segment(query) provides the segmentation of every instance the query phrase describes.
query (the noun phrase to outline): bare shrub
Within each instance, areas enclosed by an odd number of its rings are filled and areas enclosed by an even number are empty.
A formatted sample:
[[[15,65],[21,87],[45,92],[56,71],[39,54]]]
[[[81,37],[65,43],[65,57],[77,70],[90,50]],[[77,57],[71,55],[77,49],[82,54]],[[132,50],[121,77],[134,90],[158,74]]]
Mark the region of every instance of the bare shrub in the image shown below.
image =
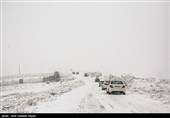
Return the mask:
[[[36,104],[36,100],[32,99],[28,100],[27,104],[30,106],[35,106]]]

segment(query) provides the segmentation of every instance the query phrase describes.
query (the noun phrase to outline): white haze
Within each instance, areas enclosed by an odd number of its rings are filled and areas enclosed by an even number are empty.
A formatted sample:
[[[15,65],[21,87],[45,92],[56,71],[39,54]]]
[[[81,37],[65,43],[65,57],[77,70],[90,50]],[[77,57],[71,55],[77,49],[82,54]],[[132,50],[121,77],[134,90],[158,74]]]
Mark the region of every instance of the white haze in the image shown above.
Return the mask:
[[[110,72],[114,74],[127,73],[132,73],[139,76],[166,78],[170,77],[170,65],[168,68],[170,58],[168,42],[169,24],[168,7],[160,6],[141,6],[137,7],[125,6],[115,6],[111,7],[106,6],[98,7],[73,7],[39,6],[3,6],[3,21],[2,58],[2,75],[18,74],[18,66],[20,63],[22,73],[29,73],[52,72],[57,69],[65,68],[66,69],[71,69],[90,71],[99,71]]]

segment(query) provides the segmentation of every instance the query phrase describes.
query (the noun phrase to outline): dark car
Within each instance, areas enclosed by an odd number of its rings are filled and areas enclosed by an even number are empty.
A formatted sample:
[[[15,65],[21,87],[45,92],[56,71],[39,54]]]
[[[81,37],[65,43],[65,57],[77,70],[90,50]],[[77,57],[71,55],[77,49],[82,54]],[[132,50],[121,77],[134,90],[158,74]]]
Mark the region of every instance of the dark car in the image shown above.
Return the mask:
[[[96,76],[95,82],[100,82],[100,79],[97,77]]]
[[[90,75],[88,73],[84,73],[84,77],[88,77]]]
[[[48,82],[46,81],[52,82],[56,82],[60,81],[61,77],[60,78],[60,74],[57,70],[55,73],[54,71],[54,74],[50,76],[46,77],[43,78],[43,82]]]
[[[102,85],[101,84],[102,90],[106,90],[108,85],[109,85],[109,81],[104,81]]]
[[[104,82],[104,80],[101,80],[99,83],[99,87],[101,87],[101,86]]]

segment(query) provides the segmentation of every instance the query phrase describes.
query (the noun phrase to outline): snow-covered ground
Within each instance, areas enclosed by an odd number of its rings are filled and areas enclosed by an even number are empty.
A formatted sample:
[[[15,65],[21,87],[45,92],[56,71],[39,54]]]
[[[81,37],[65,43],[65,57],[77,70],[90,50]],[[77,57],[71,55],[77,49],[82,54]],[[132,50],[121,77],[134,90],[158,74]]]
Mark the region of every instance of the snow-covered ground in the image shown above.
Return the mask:
[[[148,113],[157,112],[155,113],[162,112],[160,113],[166,112],[170,113],[170,104],[165,104],[162,102],[158,100],[153,99],[150,97],[146,95],[131,91],[127,91],[127,95],[109,95],[105,93],[107,92],[100,90],[102,89],[98,87],[98,84],[94,82],[94,79],[90,78],[82,78],[82,80],[86,83],[84,86],[77,88],[74,90],[61,96],[55,101],[43,103],[38,106],[35,107],[35,112],[41,112],[39,113],[46,112],[51,113],[62,112],[69,113],[67,112],[78,113],[82,113],[80,112],[89,113],[120,113],[124,112],[131,113]]]
[[[84,83],[83,81],[75,79],[71,80],[70,78],[70,80],[61,82],[52,82],[48,84],[46,83],[32,83],[22,84],[7,86],[1,86],[0,92],[1,90],[0,101],[0,112],[14,113],[33,112],[31,108],[33,107],[31,106],[35,106],[40,102],[51,101],[56,99],[59,96],[72,90],[73,89],[83,85]]]
[[[2,104],[1,112],[23,112],[46,113],[103,113],[153,113],[151,112],[158,113],[164,113],[162,112],[170,113],[170,101],[169,103],[170,97],[170,81],[168,80],[151,79],[135,78],[127,78],[127,82],[128,86],[126,95],[109,95],[105,93],[107,92],[98,87],[98,83],[94,82],[94,78],[88,77],[79,76],[75,76],[73,80],[65,81],[56,83],[56,82],[48,84],[44,83],[25,84],[18,86],[10,86],[3,88],[0,100]]]

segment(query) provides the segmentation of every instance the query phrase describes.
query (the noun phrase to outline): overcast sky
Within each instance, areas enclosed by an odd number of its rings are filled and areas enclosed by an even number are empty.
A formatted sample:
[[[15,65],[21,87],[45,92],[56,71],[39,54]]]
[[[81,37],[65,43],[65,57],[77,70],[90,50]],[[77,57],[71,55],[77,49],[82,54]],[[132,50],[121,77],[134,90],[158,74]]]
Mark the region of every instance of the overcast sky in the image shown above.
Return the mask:
[[[27,5],[27,4],[18,6],[18,5],[12,3],[9,5],[7,4],[3,6],[3,30],[2,49],[3,75],[15,74],[18,73],[18,65],[21,64],[21,69],[22,73],[52,72],[57,69],[64,68],[68,69],[72,68],[76,70],[100,71],[109,72],[114,74],[125,73],[132,73],[139,76],[167,78],[170,77],[168,70],[170,55],[168,58],[168,50],[170,50],[168,46],[168,21],[168,13],[169,9],[165,6],[97,6],[54,6],[56,5],[50,6],[46,5],[36,6]]]

